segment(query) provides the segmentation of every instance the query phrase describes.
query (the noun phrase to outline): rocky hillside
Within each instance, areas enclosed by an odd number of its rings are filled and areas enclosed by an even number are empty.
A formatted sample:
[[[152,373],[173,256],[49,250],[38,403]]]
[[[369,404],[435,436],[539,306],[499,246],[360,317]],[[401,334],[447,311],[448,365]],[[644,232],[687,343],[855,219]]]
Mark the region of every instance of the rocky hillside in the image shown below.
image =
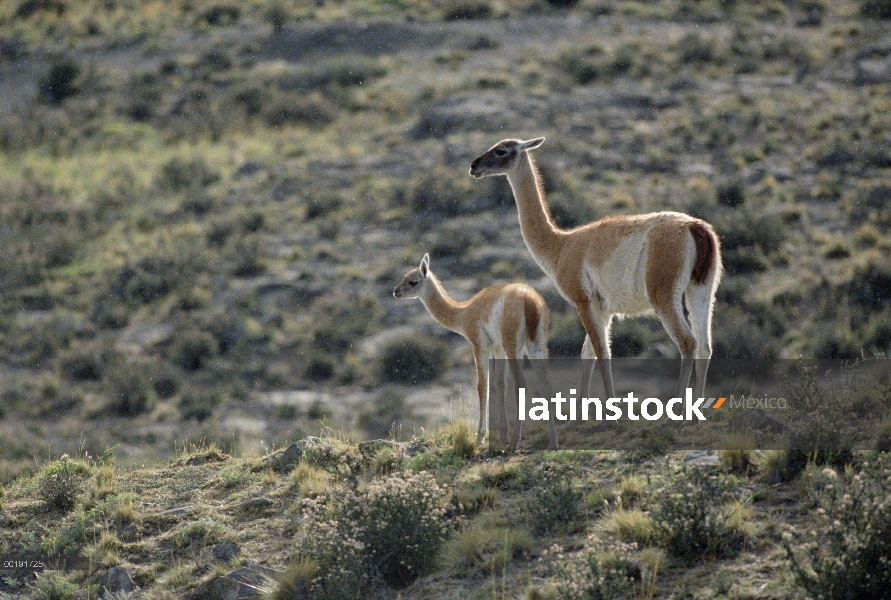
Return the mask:
[[[3,195],[0,324],[0,469],[6,478],[36,464],[33,457],[82,450],[96,455],[117,442],[122,459],[137,461],[167,454],[177,445],[208,439],[238,453],[318,432],[322,422],[372,437],[443,420],[451,403],[473,402],[469,351],[461,340],[436,326],[419,303],[393,300],[390,289],[427,252],[450,293],[460,299],[493,282],[527,280],[544,294],[553,314],[552,355],[575,355],[582,344],[581,325],[525,252],[506,182],[469,178],[468,161],[502,137],[548,137],[538,156],[555,217],[565,227],[607,215],[673,209],[707,218],[721,235],[726,272],[716,310],[716,357],[846,357],[886,353],[891,342],[891,273],[888,266],[891,49],[884,2],[545,2],[533,0],[396,3],[250,3],[27,0],[0,8],[0,185]],[[629,320],[613,326],[614,355],[675,355],[676,351],[656,321]]]

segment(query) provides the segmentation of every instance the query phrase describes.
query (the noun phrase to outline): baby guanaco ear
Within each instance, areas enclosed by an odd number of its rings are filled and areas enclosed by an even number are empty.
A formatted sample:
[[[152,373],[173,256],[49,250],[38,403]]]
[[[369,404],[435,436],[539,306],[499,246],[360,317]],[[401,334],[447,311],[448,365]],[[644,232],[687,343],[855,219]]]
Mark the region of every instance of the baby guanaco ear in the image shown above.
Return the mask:
[[[544,143],[545,139],[544,137],[540,137],[534,139],[523,142],[521,142],[520,148],[522,151],[526,151],[534,149],[540,147]]]
[[[425,253],[424,257],[423,257],[419,267],[420,272],[423,277],[426,278],[428,277],[429,269],[429,254]]]

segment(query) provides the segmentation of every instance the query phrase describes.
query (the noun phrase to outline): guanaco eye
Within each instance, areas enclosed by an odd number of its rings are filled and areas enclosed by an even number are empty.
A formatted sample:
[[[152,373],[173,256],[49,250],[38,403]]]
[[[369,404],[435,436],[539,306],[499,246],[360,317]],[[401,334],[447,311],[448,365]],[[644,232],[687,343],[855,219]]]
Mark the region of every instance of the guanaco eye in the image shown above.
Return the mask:
[[[508,152],[504,149],[502,148],[499,148],[495,149],[494,154],[498,157],[502,157],[506,156]]]
[[[419,282],[415,281],[409,281],[409,284],[410,286],[414,286],[418,285]]]

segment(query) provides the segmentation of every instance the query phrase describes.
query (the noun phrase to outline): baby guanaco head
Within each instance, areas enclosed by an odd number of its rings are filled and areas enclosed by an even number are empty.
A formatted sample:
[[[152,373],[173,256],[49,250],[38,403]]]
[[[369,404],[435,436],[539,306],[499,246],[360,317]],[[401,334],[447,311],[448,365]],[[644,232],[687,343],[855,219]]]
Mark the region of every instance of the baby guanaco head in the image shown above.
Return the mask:
[[[425,254],[420,265],[407,273],[400,284],[394,290],[393,295],[397,298],[417,298],[421,296],[421,293],[429,279],[430,275],[429,266],[429,254]]]

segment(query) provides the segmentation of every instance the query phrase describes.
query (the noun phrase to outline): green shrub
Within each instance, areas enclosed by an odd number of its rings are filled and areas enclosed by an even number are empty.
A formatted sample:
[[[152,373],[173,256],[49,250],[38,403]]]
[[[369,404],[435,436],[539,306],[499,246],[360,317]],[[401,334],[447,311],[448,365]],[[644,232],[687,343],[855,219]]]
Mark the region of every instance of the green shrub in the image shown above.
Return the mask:
[[[520,528],[477,523],[468,527],[447,542],[440,557],[440,563],[445,567],[463,574],[467,574],[477,570],[487,573],[501,574],[513,558],[522,556],[534,546],[534,539],[525,529]]]
[[[14,14],[17,18],[26,19],[38,12],[43,11],[50,13],[56,13],[59,17],[65,12],[67,7],[62,0],[23,0],[19,5]]]
[[[610,333],[610,341],[611,357],[616,358],[633,358],[638,356],[652,345],[653,336],[645,321],[639,320],[624,320],[614,323]]]
[[[315,382],[322,382],[327,381],[333,378],[335,374],[335,362],[328,356],[323,354],[313,356],[309,361],[304,372],[305,377],[309,380]]]
[[[891,585],[891,460],[883,453],[859,465],[859,471],[849,477],[839,478],[836,484],[819,487],[815,491],[818,506],[815,521],[797,536],[789,532],[783,534],[783,544],[795,582],[818,600],[833,600],[839,598],[885,598]],[[793,547],[793,541],[800,542]]]
[[[202,157],[187,158],[175,157],[166,162],[162,167],[156,179],[156,184],[159,188],[176,192],[196,188],[203,188],[219,180],[220,175],[210,169]]]
[[[95,584],[80,586],[66,580],[61,573],[54,571],[48,571],[26,585],[27,595],[23,597],[27,600],[89,600],[99,597],[102,591],[102,586]]]
[[[132,307],[136,307],[154,302],[172,292],[178,287],[181,279],[183,266],[164,258],[147,258],[139,261],[135,264],[128,264],[121,268],[111,286],[112,293],[119,300]]]
[[[226,26],[236,24],[241,16],[240,8],[236,5],[232,4],[215,4],[205,9],[200,15],[200,19],[212,26]]]
[[[875,448],[876,451],[888,453],[891,452],[891,417],[886,417],[881,422],[877,430]]]
[[[586,335],[584,328],[574,308],[561,315],[552,313],[552,318],[548,343],[549,357],[579,357],[581,352]]]
[[[757,358],[768,359],[778,357],[780,352],[780,341],[783,331],[771,321],[769,315],[755,314],[732,304],[722,304],[718,310],[721,317],[713,322],[713,358]]]
[[[199,330],[185,332],[174,345],[171,352],[171,356],[174,363],[187,371],[196,371],[201,368],[212,358],[218,354],[219,350],[216,338],[208,332]]]
[[[722,244],[722,249],[736,249],[741,247],[759,245],[768,253],[777,250],[785,239],[787,228],[779,215],[767,215],[759,214],[749,210],[741,210],[737,211],[722,211],[713,219]]]
[[[74,507],[85,485],[85,479],[88,474],[88,469],[82,465],[72,462],[66,455],[59,460],[51,463],[45,467],[38,477],[37,492],[40,497],[49,507],[66,511]]]
[[[685,63],[703,63],[710,62],[715,59],[716,49],[713,41],[703,37],[697,33],[688,33],[678,41],[678,51],[680,60]]]
[[[800,366],[795,372],[791,373],[784,379],[782,392],[790,407],[789,420],[787,462],[792,473],[799,474],[809,462],[841,468],[850,463],[853,458],[852,449],[862,437],[862,420],[850,418],[862,409],[871,410],[872,400],[886,397],[885,389],[875,389],[866,382],[858,382],[853,371],[846,373],[847,380],[823,379],[819,376],[816,366]]]
[[[444,18],[446,21],[465,20],[486,19],[490,18],[492,14],[492,10],[488,2],[484,2],[476,0],[451,0],[445,8]]]
[[[410,410],[405,401],[404,395],[397,392],[385,391],[374,400],[370,409],[362,411],[358,417],[357,424],[372,437],[384,437],[400,427],[403,421],[409,416]]]
[[[204,54],[199,61],[199,66],[203,67],[211,71],[224,71],[230,69],[233,64],[232,58],[229,55],[225,50],[215,49]]]
[[[556,576],[555,597],[560,600],[606,600],[635,597],[635,582],[641,578],[641,568],[631,556],[637,544],[615,543],[609,545],[595,536],[590,536],[581,551],[573,554],[565,554],[559,546],[555,546],[545,551],[544,558],[552,562]]]
[[[444,342],[423,337],[407,336],[395,339],[385,344],[381,351],[380,368],[381,379],[388,382],[407,384],[418,384],[427,383],[435,380],[445,372],[448,355],[448,347]]]
[[[151,407],[152,397],[150,385],[142,373],[135,371],[128,372],[122,371],[117,371],[110,376],[108,381],[109,389],[109,402],[106,409],[115,415],[128,417],[138,415],[148,411]]]
[[[843,289],[847,292],[851,302],[868,310],[880,310],[891,303],[891,267],[884,258],[874,257],[864,265],[857,268],[848,284]]]
[[[562,180],[556,173],[552,175],[543,169],[543,177],[549,176],[553,187],[549,187],[549,202],[552,216],[558,227],[569,229],[592,222],[600,216],[594,206],[575,184]]]
[[[305,98],[284,98],[273,102],[264,112],[265,120],[269,126],[277,128],[286,125],[301,125],[317,129],[321,129],[333,122],[337,116],[335,109],[331,108],[330,103],[312,96]]]
[[[195,419],[198,421],[203,421],[212,416],[215,409],[223,399],[218,394],[211,392],[188,392],[182,396],[179,402],[179,408],[182,419],[186,420]]]
[[[752,472],[755,468],[755,456],[753,452],[755,445],[754,441],[747,435],[740,433],[731,433],[725,435],[721,440],[722,449],[718,450],[721,464],[729,473],[746,476]]]
[[[318,575],[312,580],[312,598],[357,597],[368,591],[371,583],[378,579],[395,588],[404,588],[429,569],[436,555],[451,531],[452,526],[445,516],[446,492],[426,471],[410,475],[392,475],[370,482],[362,489],[347,489],[327,501],[323,498],[303,500],[303,528],[297,537],[297,560],[312,560],[318,564]]]
[[[104,363],[99,356],[89,353],[77,353],[69,356],[63,359],[60,366],[62,373],[67,377],[76,381],[96,381],[101,380],[103,375]]]
[[[73,60],[65,60],[55,63],[50,67],[49,71],[38,83],[39,96],[51,105],[59,105],[69,98],[75,95],[80,91],[82,70],[80,64]]]
[[[283,30],[289,19],[289,14],[283,6],[275,4],[271,6],[267,11],[265,17],[266,19],[272,26],[273,33],[278,33]]]
[[[486,203],[472,202],[470,193],[473,189],[460,181],[456,181],[451,172],[440,168],[427,171],[421,176],[415,179],[405,193],[413,212],[435,217],[443,216],[452,217],[473,214],[489,207]]]
[[[546,471],[537,482],[536,486],[529,496],[525,508],[525,519],[531,531],[537,535],[546,535],[554,533],[569,534],[575,533],[584,528],[583,514],[585,507],[584,492],[576,487],[569,476]]]
[[[363,468],[363,458],[355,452],[353,448],[336,439],[323,439],[304,446],[302,458],[308,464],[319,468],[346,479],[355,480]]]
[[[729,521],[730,517],[722,506],[729,495],[730,483],[726,476],[710,474],[702,470],[692,470],[685,473],[680,473],[669,484],[655,492],[656,504],[651,513],[654,532],[667,551],[677,557],[689,561],[694,561],[703,556],[726,557],[738,552],[743,541],[741,533],[731,528]]]
[[[587,85],[594,82],[605,74],[606,70],[602,56],[603,50],[600,46],[594,46],[580,51],[573,48],[562,52],[559,58],[559,63],[562,69],[568,74],[580,85]]]
[[[744,205],[745,200],[745,189],[742,180],[733,180],[719,185],[716,190],[716,198],[719,205],[734,208]]]
[[[864,17],[878,19],[891,19],[891,0],[863,0],[861,7],[861,13]]]
[[[222,524],[213,521],[206,520],[202,520],[184,524],[172,537],[172,544],[179,553],[193,553],[197,554],[203,548],[221,541],[225,530]]]
[[[314,322],[311,342],[314,349],[336,356],[343,356],[358,339],[373,329],[382,315],[382,308],[378,299],[367,294],[353,295],[348,298],[345,294],[336,292],[324,296],[316,300],[311,307]]]

